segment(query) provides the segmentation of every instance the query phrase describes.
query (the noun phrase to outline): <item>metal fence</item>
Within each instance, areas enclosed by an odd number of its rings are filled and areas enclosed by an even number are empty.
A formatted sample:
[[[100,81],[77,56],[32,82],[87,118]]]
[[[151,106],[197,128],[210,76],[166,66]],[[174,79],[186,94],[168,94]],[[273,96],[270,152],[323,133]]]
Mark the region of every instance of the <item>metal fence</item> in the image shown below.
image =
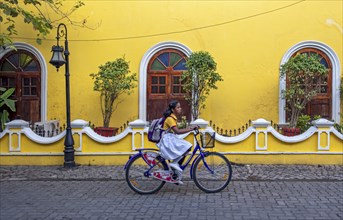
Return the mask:
[[[252,120],[249,119],[247,123],[246,123],[240,127],[232,129],[229,129],[221,128],[214,123],[213,122],[211,119],[209,122],[209,126],[213,128],[216,132],[218,134],[223,135],[221,136],[231,137],[239,135],[249,128],[252,124]],[[272,121],[271,122],[271,126],[275,128],[274,129],[280,133],[282,133],[282,130],[280,126]]]
[[[58,127],[59,128],[49,129],[43,129],[45,128],[34,123],[30,123],[29,126],[34,133],[42,137],[52,137],[57,135],[64,131],[66,128],[66,124],[64,124]],[[128,127],[129,121],[128,121],[121,126],[117,128],[116,127],[116,131],[113,136],[117,135],[121,133]],[[90,121],[89,120],[89,125],[96,133],[96,130],[97,126]]]

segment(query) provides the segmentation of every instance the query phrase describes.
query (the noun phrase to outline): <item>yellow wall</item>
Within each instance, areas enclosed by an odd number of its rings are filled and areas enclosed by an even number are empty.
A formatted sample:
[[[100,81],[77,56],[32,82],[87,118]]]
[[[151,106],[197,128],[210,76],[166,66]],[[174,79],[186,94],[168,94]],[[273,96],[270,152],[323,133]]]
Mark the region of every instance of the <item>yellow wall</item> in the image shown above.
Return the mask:
[[[301,41],[312,40],[321,42],[332,48],[337,54],[342,66],[343,62],[342,47],[342,20],[343,0],[331,1],[106,1],[84,0],[85,6],[71,17],[76,20],[87,18],[87,24],[91,29],[68,26],[70,54],[71,90],[71,108],[72,120],[79,118],[101,125],[102,121],[99,103],[99,94],[92,90],[93,84],[89,74],[97,71],[100,64],[124,55],[131,63],[131,71],[138,74],[141,58],[147,50],[158,43],[165,41],[177,41],[187,46],[193,51],[205,50],[210,52],[218,64],[218,71],[223,77],[224,81],[219,83],[217,91],[212,91],[207,101],[207,108],[201,113],[201,118],[214,121],[216,125],[228,129],[236,128],[246,123],[249,119],[264,118],[278,122],[279,68],[281,59],[288,49]],[[65,103],[64,68],[58,72],[48,63],[48,119],[55,118],[65,122]],[[132,121],[138,118],[139,93],[137,87],[134,93],[124,99],[112,117],[111,126],[120,126],[128,120]],[[15,41],[24,41],[33,45],[42,53],[48,62],[51,56],[51,46],[55,43],[56,29],[51,33],[42,45],[37,45],[34,41],[26,38],[36,38],[30,27],[19,23],[19,34]],[[339,26],[326,24],[326,19],[333,19]],[[65,6],[71,5],[73,1],[65,1]]]

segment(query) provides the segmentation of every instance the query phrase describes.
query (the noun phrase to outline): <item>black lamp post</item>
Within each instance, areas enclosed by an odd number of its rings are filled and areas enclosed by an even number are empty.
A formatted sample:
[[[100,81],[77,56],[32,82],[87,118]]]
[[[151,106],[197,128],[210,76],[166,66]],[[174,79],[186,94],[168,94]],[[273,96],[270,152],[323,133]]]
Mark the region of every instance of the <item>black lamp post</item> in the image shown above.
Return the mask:
[[[69,70],[69,55],[67,35],[67,28],[65,24],[62,23],[58,25],[57,32],[57,46],[53,45],[52,50],[53,54],[50,63],[56,67],[58,72],[60,66],[65,65],[65,71],[66,93],[66,111],[67,123],[66,134],[64,144],[65,145],[64,152],[64,167],[68,168],[75,167],[74,154],[75,150],[74,149],[74,141],[73,139],[70,118],[70,90],[69,75],[70,77]],[[65,36],[65,48],[64,52],[65,60],[62,54],[63,50],[63,46],[59,46],[59,38]],[[64,29],[59,29],[62,27]]]

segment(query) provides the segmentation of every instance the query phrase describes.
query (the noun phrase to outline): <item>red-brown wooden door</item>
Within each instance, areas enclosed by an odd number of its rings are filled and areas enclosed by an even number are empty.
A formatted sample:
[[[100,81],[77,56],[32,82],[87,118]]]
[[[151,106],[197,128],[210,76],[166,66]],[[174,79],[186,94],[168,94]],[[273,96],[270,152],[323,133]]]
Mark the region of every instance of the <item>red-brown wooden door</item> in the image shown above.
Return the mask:
[[[41,93],[40,95],[41,87],[41,69],[40,65],[38,61],[34,55],[26,51],[22,50],[19,50],[10,52],[3,57],[0,61],[0,87],[9,88],[15,88],[15,94],[10,98],[17,100],[16,105],[16,112],[10,114],[10,118],[11,120],[19,118],[32,123],[37,122],[41,120],[41,114],[40,110],[41,102]]]
[[[181,52],[177,50],[171,49],[166,49],[155,54],[150,61],[148,65],[147,73],[147,120],[150,121],[157,118],[160,118],[168,106],[168,103],[173,100],[176,100],[180,102],[182,109],[182,115],[186,117],[189,122],[191,119],[191,109],[187,101],[185,100],[182,82],[181,81],[181,77],[182,71],[186,70],[185,64],[187,57]]]

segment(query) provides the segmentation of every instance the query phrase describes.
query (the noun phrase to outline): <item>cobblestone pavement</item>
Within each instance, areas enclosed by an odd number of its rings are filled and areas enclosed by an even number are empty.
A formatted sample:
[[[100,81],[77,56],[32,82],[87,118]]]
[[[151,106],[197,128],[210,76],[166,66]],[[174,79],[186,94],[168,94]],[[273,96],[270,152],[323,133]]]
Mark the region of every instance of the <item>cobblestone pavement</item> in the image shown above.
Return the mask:
[[[343,166],[311,166],[289,165],[233,165],[234,174],[232,182],[221,193],[207,194],[198,189],[192,181],[185,177],[189,174],[185,171],[184,185],[166,184],[158,193],[151,195],[138,195],[129,188],[123,178],[123,166],[79,166],[73,169],[66,169],[56,166],[0,166],[0,220],[25,219],[127,219],[250,219],[266,220],[283,219],[321,219],[325,220],[338,219],[343,220]]]
[[[124,171],[123,166],[80,166],[70,169],[65,169],[60,166],[0,166],[0,181],[9,180],[61,180],[65,179],[72,180],[124,180]],[[343,181],[343,166],[335,165],[232,165],[233,171],[233,180],[339,180]],[[187,167],[184,173],[184,179],[189,179],[189,170]]]

